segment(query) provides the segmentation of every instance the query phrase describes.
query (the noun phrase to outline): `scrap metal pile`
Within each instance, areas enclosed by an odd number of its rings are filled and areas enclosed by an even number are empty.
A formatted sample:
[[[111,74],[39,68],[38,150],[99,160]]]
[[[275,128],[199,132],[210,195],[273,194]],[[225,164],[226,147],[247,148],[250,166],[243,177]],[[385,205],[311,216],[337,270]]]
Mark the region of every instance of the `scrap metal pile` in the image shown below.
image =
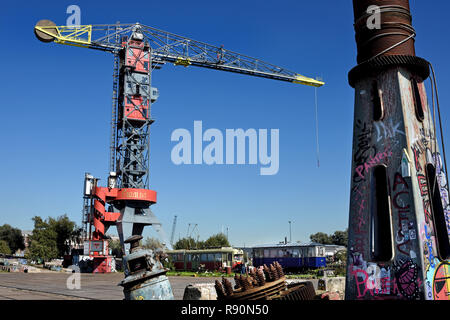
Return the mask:
[[[262,268],[254,269],[245,275],[235,275],[234,280],[235,284],[234,287],[228,279],[222,277],[222,283],[216,279],[215,286],[218,300],[308,300],[318,299],[312,283],[308,281],[299,283],[287,284],[285,275],[281,265],[277,261],[269,266],[265,265]]]

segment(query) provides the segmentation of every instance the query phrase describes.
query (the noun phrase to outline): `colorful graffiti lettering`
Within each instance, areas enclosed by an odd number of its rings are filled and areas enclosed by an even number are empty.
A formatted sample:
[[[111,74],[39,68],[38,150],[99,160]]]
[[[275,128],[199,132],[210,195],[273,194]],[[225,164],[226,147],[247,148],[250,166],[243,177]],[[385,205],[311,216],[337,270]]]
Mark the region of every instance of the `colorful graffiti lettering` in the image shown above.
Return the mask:
[[[410,259],[403,261],[401,260],[393,264],[393,274],[388,266],[379,266],[374,263],[367,263],[359,257],[352,260],[358,264],[352,266],[350,270],[351,274],[354,279],[356,287],[356,298],[361,299],[370,297],[376,299],[389,296],[392,297],[397,296],[404,299],[412,300],[419,299],[420,295],[420,287],[422,283],[419,277],[419,266]]]
[[[370,157],[368,161],[367,161],[363,164],[356,167],[355,171],[361,179],[365,179],[365,174],[368,173],[369,169],[379,164],[384,160],[392,156],[392,152],[390,149],[386,149],[384,152],[380,152],[375,155],[374,157]]]
[[[392,119],[390,119],[387,125],[383,122],[374,122],[377,134],[377,142],[381,141],[383,139],[394,139],[398,133],[404,136],[405,136],[405,132],[404,132],[398,129],[402,123],[403,122],[398,122],[398,123],[394,125]]]
[[[431,235],[428,231],[427,225],[425,223],[424,227],[425,233],[425,238],[428,240],[424,243],[426,244],[426,248],[424,245],[424,248],[426,256],[428,256],[428,260],[430,267],[434,269],[435,268],[434,259],[433,248],[432,244]]]
[[[411,240],[416,240],[416,230],[413,222],[409,220],[410,212],[410,204],[408,203],[410,198],[409,187],[407,182],[398,171],[395,175],[393,185],[393,191],[394,195],[392,199],[394,209],[397,211],[398,217],[398,230],[395,239],[397,244],[397,248],[399,252],[412,258],[415,258],[415,253],[412,249],[412,245]]]
[[[354,161],[356,167],[364,164],[368,160],[370,156],[374,156],[377,154],[377,150],[375,146],[371,146],[372,126],[370,126],[360,120],[356,120],[356,128],[359,132],[356,137],[356,144],[353,159],[353,163]],[[353,174],[353,182],[359,182],[362,180],[357,174]]]

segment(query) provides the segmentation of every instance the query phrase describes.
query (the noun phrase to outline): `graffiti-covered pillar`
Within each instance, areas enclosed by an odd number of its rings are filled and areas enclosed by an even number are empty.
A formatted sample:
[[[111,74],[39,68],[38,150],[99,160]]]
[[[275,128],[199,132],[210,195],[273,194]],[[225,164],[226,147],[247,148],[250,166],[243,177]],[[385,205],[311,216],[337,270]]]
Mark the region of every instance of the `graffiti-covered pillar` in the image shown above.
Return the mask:
[[[350,202],[348,257],[346,283],[346,299],[449,299],[450,211],[447,181],[443,163],[439,150],[424,81],[430,76],[429,62],[415,55],[414,42],[415,31],[413,27],[408,0],[354,0],[355,29],[358,51],[357,66],[349,72],[349,84],[355,88],[355,104]]]

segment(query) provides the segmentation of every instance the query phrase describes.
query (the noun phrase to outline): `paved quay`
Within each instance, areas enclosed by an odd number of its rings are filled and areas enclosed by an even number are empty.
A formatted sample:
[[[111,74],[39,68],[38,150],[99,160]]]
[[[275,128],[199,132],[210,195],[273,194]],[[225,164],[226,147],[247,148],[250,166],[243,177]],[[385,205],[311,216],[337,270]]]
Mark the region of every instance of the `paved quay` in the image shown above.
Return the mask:
[[[2,272],[0,275],[0,300],[93,300],[122,300],[124,297],[122,289],[118,284],[123,278],[123,273],[97,274],[81,274],[80,285],[80,289],[69,289],[67,285],[67,279],[74,274],[57,272],[47,273],[6,273]],[[172,276],[169,279],[176,300],[182,300],[186,286],[190,284],[205,283],[213,283],[216,279],[221,280],[221,278],[215,277],[194,277]],[[315,287],[317,290],[317,280],[312,280]]]
[[[0,300],[84,300],[88,299],[113,300],[122,300],[124,297],[122,289],[118,284],[123,278],[123,273],[99,274],[81,274],[80,285],[80,289],[69,289],[66,284],[68,279],[72,274],[68,273],[58,273],[0,273]],[[185,288],[188,284],[203,283],[214,283],[217,278],[210,277],[206,278],[196,277],[168,277],[173,289],[175,299],[182,300]]]

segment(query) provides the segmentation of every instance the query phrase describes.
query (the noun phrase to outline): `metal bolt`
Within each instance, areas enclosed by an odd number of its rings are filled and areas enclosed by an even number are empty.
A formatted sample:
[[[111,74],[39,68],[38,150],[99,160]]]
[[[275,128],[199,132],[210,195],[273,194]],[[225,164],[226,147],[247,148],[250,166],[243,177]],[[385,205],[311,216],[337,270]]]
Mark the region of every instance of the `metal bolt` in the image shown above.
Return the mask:
[[[263,271],[260,269],[258,269],[257,274],[257,279],[260,286],[266,285],[265,284],[266,282]]]
[[[280,278],[284,277],[284,274],[282,266],[276,261],[274,264],[278,274],[279,279]]]
[[[228,279],[224,278],[222,278],[222,282],[225,289],[225,291],[227,296],[232,296],[234,292],[233,291],[232,285],[230,281]]]
[[[233,288],[238,289],[242,287],[242,286],[240,282],[240,279],[238,275],[236,273],[234,279],[235,283],[235,287]]]
[[[217,280],[215,282],[215,287],[218,298],[222,298],[225,297],[225,292],[223,288],[221,283]]]
[[[277,271],[273,264],[271,264],[270,267],[270,272],[272,276],[270,277],[274,280],[278,280],[279,279]]]

